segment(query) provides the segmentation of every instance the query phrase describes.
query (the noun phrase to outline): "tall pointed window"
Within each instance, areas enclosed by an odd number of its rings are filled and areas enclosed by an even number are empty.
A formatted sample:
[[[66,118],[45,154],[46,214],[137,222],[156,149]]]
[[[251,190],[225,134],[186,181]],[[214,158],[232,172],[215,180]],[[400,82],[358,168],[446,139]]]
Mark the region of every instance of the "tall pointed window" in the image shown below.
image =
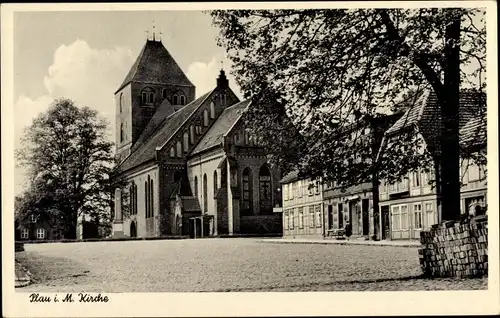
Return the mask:
[[[213,119],[215,118],[215,106],[214,102],[211,102],[210,105],[210,118]]]
[[[272,194],[271,179],[271,175],[268,168],[265,164],[260,168],[259,175],[259,196],[260,210],[261,214],[272,213]]]
[[[143,91],[141,95],[141,100],[142,104],[146,104],[147,102],[148,95],[147,92]]]
[[[213,176],[213,183],[214,193],[216,193],[216,191],[218,188],[218,177],[217,172],[215,169]]]
[[[186,97],[184,95],[180,95],[180,103],[181,105],[185,105],[186,103]]]
[[[162,97],[164,100],[167,96],[167,90],[168,89],[164,88],[162,90]]]
[[[119,99],[119,101],[120,113],[124,112],[123,111],[123,93],[121,93]]]
[[[170,152],[170,157],[173,158],[175,157],[175,148],[173,147],[171,147]]]
[[[197,199],[198,197],[198,179],[196,175],[194,178],[194,195]]]
[[[208,211],[208,193],[207,176],[208,175],[204,174],[203,179],[203,211],[206,212]]]
[[[124,140],[124,126],[122,122],[120,125],[120,142],[123,142]]]
[[[172,100],[172,104],[174,105],[178,105],[179,103],[179,96],[176,94],[174,94]]]
[[[252,172],[250,168],[245,168],[242,174],[242,207],[241,209],[242,215],[253,215],[252,206],[253,197],[252,192]]]

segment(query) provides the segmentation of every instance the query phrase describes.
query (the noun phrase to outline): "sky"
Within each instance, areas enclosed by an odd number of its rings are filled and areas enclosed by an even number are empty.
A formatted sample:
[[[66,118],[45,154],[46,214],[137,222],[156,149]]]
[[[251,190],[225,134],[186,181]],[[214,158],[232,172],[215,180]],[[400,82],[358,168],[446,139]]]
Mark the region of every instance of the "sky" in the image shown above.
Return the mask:
[[[31,124],[33,118],[47,109],[55,98],[65,97],[74,100],[78,106],[86,106],[98,110],[100,115],[108,120],[110,137],[114,142],[114,93],[123,80],[145,43],[148,31],[151,38],[154,29],[156,34],[187,76],[196,87],[196,95],[199,96],[212,89],[215,85],[222,61],[230,82],[230,86],[240,98],[241,94],[230,74],[230,62],[225,57],[224,49],[217,46],[216,37],[219,31],[212,26],[210,16],[202,11],[90,11],[59,12],[14,12],[14,87],[15,147],[20,148],[20,139],[25,127]],[[15,176],[15,194],[21,193],[25,182],[22,167],[16,167]]]

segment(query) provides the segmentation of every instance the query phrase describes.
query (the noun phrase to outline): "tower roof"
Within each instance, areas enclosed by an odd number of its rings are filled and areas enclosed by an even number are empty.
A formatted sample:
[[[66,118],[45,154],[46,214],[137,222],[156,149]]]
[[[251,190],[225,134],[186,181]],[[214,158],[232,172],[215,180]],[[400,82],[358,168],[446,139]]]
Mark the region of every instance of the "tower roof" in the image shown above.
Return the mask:
[[[173,84],[189,86],[194,86],[189,80],[173,58],[161,42],[152,40],[147,40],[139,55],[122,83],[117,90],[117,92],[131,82],[155,83],[162,84]]]

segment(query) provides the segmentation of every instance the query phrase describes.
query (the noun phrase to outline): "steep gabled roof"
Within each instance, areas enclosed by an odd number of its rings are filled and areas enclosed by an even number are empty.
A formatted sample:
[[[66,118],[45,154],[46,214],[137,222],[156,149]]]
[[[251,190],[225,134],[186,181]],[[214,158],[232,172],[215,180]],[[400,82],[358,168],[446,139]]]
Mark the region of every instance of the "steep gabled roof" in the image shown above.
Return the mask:
[[[220,144],[222,144],[224,137],[233,126],[241,117],[244,111],[251,101],[252,100],[248,99],[226,108],[218,118],[209,130],[203,137],[194,149],[191,154],[196,154]]]
[[[185,106],[178,111],[167,117],[160,123],[150,137],[145,140],[142,144],[138,144],[136,150],[131,153],[120,166],[123,172],[139,165],[155,158],[156,148],[168,142],[178,130],[204,102],[207,98],[211,96],[215,89],[214,89]]]
[[[440,107],[435,93],[431,92],[422,96],[413,107],[407,110],[403,116],[390,128],[386,131],[386,136],[390,137],[402,132],[407,128],[412,127],[416,127],[423,137],[427,146],[435,152],[439,152],[440,147],[437,139],[439,132],[441,123],[440,116]],[[461,129],[473,118],[484,115],[486,111],[486,97],[485,93],[469,90],[461,90],[459,98],[459,129]]]
[[[129,83],[132,82],[139,82],[165,84],[173,84],[191,86],[193,85],[161,42],[147,40],[137,59],[132,66],[124,80],[117,90],[117,92]]]
[[[387,130],[386,134],[391,135],[395,134],[413,125],[418,125],[421,130],[437,129],[439,124],[440,110],[437,98],[434,92],[425,92],[411,108],[407,110],[403,116],[392,126]],[[463,127],[470,119],[475,117],[483,110],[485,110],[485,94],[479,92],[468,90],[463,90],[460,92],[459,103],[459,128]]]

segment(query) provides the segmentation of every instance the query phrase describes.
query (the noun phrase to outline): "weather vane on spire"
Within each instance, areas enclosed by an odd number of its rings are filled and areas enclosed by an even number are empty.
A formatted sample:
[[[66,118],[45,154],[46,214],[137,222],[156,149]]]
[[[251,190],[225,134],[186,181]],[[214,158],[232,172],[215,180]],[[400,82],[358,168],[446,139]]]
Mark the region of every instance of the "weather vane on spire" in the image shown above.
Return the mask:
[[[224,69],[223,65],[223,61],[220,61],[221,67],[221,71],[225,70]]]

